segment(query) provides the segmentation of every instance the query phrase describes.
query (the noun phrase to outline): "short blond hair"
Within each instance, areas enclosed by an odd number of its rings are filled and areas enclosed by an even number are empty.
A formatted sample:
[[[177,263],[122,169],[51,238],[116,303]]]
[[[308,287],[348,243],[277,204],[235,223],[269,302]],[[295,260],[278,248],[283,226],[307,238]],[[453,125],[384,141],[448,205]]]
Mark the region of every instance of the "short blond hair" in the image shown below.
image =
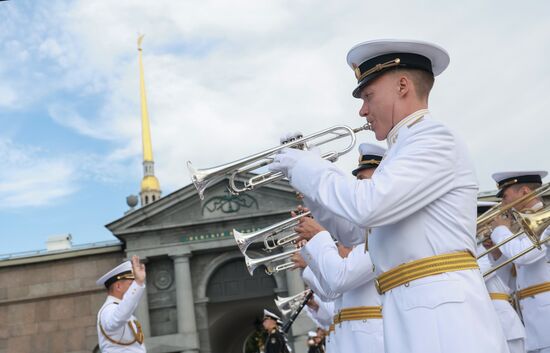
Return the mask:
[[[405,73],[410,79],[415,87],[415,91],[419,99],[428,99],[430,92],[433,87],[434,83],[434,78],[433,74],[423,70],[418,69],[404,68],[398,68],[394,71],[397,73]]]

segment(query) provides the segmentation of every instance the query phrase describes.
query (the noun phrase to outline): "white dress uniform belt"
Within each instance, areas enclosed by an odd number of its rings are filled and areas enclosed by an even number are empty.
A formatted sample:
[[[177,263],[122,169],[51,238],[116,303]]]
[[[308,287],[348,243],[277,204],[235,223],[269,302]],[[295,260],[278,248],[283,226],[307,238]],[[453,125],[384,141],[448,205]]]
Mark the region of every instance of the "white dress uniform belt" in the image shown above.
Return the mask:
[[[490,292],[489,294],[491,299],[494,300],[502,300],[507,301],[511,303],[512,301],[512,297],[506,293],[502,293]]]
[[[392,289],[421,278],[444,273],[479,268],[475,258],[470,252],[456,252],[448,254],[438,255],[412,261],[398,266],[388,271],[383,273],[375,280],[375,285],[380,295]]]
[[[538,294],[550,291],[550,282],[545,282],[543,283],[531,286],[521,290],[517,291],[517,294],[518,300],[525,299],[523,298],[534,296]]]
[[[334,315],[334,325],[340,324],[345,321],[363,320],[372,319],[382,319],[382,306],[362,306],[360,307],[353,307],[341,309],[338,314]]]

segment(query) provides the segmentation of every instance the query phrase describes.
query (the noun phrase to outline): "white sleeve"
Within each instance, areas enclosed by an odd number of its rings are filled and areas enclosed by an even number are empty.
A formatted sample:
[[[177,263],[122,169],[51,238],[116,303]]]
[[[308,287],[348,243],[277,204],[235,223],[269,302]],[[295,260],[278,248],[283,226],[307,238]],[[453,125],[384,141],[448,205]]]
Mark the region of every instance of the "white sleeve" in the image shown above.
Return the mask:
[[[490,258],[491,254],[490,253],[478,259],[477,260],[478,265],[482,274],[486,272],[492,268],[493,264]],[[478,255],[482,253],[487,250],[482,246],[480,244],[477,249],[477,253]],[[489,275],[485,277],[484,276],[485,282],[486,281],[496,275],[496,272],[494,272]]]
[[[369,254],[365,250],[364,243],[357,246],[350,252],[346,258],[341,257],[335,244],[328,232],[324,231],[314,236],[306,245],[302,250],[303,256],[322,287],[331,291],[341,293],[348,291],[364,284],[371,280],[375,277],[373,264]]]
[[[110,332],[114,331],[125,325],[130,319],[137,307],[145,289],[145,283],[141,286],[134,281],[130,286],[118,305],[106,305],[100,314],[101,325],[102,325],[105,331]]]
[[[533,244],[526,235],[521,235],[505,244],[500,247],[500,251],[509,259],[525,250],[533,245]],[[542,250],[536,249],[536,248],[514,260],[513,263],[520,265],[527,265],[535,262],[546,256],[545,255],[545,249],[543,246]],[[491,236],[492,241],[496,244],[501,242],[514,234],[505,226],[502,225],[495,228],[492,233]]]
[[[328,328],[332,323],[333,318],[334,314],[334,307],[333,302],[325,302],[320,299],[317,295],[314,295],[314,298],[318,306],[317,312],[310,307],[306,307],[306,311],[308,315],[318,326],[322,326]]]
[[[314,219],[321,225],[332,235],[346,247],[350,247],[365,242],[366,236],[366,229],[360,227],[346,219],[335,214],[326,208],[310,199],[309,197],[304,197],[304,204],[311,212]]]
[[[308,285],[310,289],[324,301],[332,301],[341,296],[341,293],[331,292],[322,287],[319,281],[315,275],[308,266],[304,270],[302,274],[303,281]]]
[[[409,135],[397,154],[386,163],[382,162],[370,180],[357,180],[340,170],[331,163],[312,158],[302,158],[289,171],[289,178],[293,186],[300,192],[334,213],[349,220],[362,227],[377,227],[395,223],[411,215],[455,188],[455,163],[457,159],[454,136],[441,124],[415,124],[415,133]],[[403,131],[404,135],[410,131]]]

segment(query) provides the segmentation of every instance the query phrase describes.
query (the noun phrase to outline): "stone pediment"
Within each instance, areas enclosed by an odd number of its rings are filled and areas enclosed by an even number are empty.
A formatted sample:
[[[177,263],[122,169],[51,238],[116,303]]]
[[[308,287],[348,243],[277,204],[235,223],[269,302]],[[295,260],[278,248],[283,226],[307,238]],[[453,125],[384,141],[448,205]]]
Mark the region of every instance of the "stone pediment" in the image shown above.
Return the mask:
[[[200,199],[194,185],[190,184],[165,196],[146,206],[138,209],[111,223],[106,226],[114,235],[178,227],[184,227],[196,224],[207,223],[216,223],[225,221],[279,213],[295,208],[299,202],[296,197],[296,193],[286,181],[279,181],[239,195],[231,195],[227,190],[228,179],[224,179],[207,188],[204,200]]]

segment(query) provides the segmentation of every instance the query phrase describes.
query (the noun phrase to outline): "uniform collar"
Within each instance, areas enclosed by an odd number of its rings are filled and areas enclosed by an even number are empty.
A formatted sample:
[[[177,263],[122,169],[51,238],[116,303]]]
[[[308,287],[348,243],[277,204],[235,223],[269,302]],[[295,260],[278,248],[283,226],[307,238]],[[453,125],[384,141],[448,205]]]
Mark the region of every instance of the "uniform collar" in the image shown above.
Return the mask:
[[[121,300],[113,296],[109,295],[107,298],[107,302],[108,302],[112,303],[111,302],[119,304]]]
[[[537,211],[543,208],[544,206],[545,205],[541,202],[539,202],[537,203],[530,209],[536,212]]]
[[[406,117],[393,127],[388,134],[387,138],[388,148],[391,148],[393,144],[397,141],[398,135],[399,130],[404,126],[412,124],[417,120],[424,116],[429,114],[429,109],[422,109],[417,111]]]

